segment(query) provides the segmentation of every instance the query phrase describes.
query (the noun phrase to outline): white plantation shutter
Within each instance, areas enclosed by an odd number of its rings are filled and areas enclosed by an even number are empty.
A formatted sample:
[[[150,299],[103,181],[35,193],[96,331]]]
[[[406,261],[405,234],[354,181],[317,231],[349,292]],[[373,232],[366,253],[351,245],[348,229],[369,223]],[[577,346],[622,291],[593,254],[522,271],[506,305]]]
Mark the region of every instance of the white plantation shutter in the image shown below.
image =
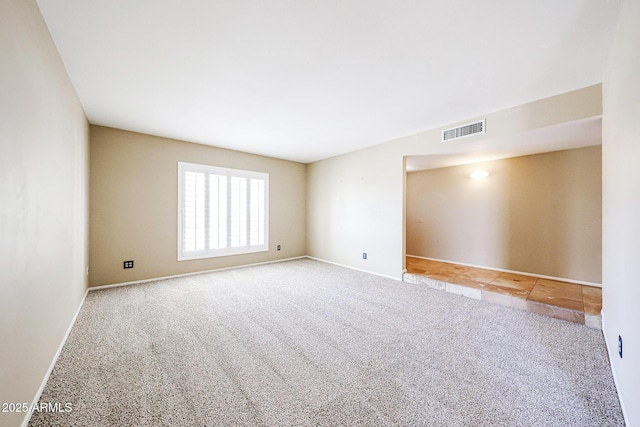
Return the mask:
[[[184,211],[183,215],[184,223],[183,234],[184,248],[188,251],[204,250],[204,240],[205,226],[204,215],[205,211],[204,196],[204,174],[196,172],[186,172],[184,176]]]
[[[179,195],[178,230],[179,238],[178,259],[181,260],[255,252],[268,250],[268,174],[179,162],[178,167],[179,183]]]
[[[250,245],[257,245],[264,244],[264,239],[265,233],[264,229],[265,225],[265,186],[265,182],[263,180],[255,179],[250,179],[250,208],[249,215]]]

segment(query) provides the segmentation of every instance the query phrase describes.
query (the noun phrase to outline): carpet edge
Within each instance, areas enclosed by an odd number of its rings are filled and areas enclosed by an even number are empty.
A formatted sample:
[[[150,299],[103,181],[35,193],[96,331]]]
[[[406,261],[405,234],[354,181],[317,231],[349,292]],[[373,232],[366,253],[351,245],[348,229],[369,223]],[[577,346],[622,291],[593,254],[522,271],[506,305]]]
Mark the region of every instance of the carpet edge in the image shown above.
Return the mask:
[[[623,401],[620,395],[619,390],[619,385],[617,377],[612,358],[612,354],[607,337],[605,326],[605,314],[604,310],[601,310],[601,315],[602,331],[610,366],[615,387],[616,387],[616,393],[621,407],[622,413],[625,423],[625,425],[629,426],[626,409]]]
[[[21,427],[27,427],[33,414],[34,407],[38,402],[47,384],[60,355],[74,326],[88,294],[89,288],[87,288],[77,309],[55,354],[36,394],[29,408],[27,413],[22,422]]]

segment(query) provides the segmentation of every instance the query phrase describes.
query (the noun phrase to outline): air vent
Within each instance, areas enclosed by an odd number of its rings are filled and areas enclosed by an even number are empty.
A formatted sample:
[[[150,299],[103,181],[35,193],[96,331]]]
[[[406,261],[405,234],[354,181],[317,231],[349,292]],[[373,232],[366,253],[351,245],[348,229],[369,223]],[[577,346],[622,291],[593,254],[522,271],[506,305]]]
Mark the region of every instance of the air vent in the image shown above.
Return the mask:
[[[469,136],[485,133],[485,119],[479,121],[461,126],[455,128],[444,130],[442,132],[442,142],[447,142]]]

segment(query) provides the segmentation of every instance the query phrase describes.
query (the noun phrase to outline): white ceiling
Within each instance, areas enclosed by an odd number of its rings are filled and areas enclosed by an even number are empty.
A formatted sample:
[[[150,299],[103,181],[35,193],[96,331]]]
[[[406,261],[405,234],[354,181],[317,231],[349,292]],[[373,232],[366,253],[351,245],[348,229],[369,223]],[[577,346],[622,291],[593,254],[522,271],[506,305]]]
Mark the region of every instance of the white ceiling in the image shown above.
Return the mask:
[[[37,0],[91,123],[304,162],[309,162],[601,82],[621,0],[438,0],[180,0]]]
[[[600,145],[602,140],[602,121],[600,116],[586,119],[569,122],[507,136],[488,139],[461,139],[438,145],[432,154],[419,156],[407,156],[406,161],[406,170],[410,172],[445,167],[482,162],[520,156],[570,149],[589,146]]]

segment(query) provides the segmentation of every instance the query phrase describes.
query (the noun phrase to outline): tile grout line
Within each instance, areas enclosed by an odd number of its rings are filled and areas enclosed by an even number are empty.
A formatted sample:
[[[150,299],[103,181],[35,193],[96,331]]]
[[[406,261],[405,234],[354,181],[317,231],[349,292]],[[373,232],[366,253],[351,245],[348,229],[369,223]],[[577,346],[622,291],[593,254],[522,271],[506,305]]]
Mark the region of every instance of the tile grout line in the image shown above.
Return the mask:
[[[591,282],[557,277],[525,272],[482,266],[473,264],[459,263],[433,258],[424,257],[416,255],[406,255],[407,258],[422,260],[432,261],[444,264],[461,266],[485,270],[511,274],[515,274],[525,276],[558,281],[574,284],[578,284],[591,287],[602,288],[602,284]]]
[[[584,308],[584,287],[599,289],[598,287],[587,285],[562,281],[558,280],[554,280],[554,281],[569,285],[575,285],[580,286],[581,290],[580,291],[581,296],[579,301],[583,303],[583,308],[584,309],[580,310],[586,314],[586,310]],[[530,300],[529,298],[531,294],[538,285],[540,280],[553,280],[551,279],[545,279],[540,277],[530,276],[531,277],[535,277],[535,281],[533,285],[530,290],[524,290],[527,294],[525,300],[528,301],[537,302],[539,301]],[[473,279],[469,279],[469,280],[477,283],[483,285],[484,288],[488,285],[501,286],[493,283],[505,272],[501,272],[493,279],[487,283],[483,282]],[[462,272],[448,278],[453,279],[459,278],[466,273]],[[432,279],[437,280],[429,276],[429,272],[427,272],[423,275]],[[460,286],[464,286],[469,287],[469,286],[462,284],[451,283]],[[446,263],[457,266],[463,266],[463,265],[451,263]],[[417,273],[412,273],[408,272],[408,273],[421,275],[423,274]],[[568,308],[566,307],[556,306],[562,308]],[[515,273],[506,273],[509,274],[517,274]],[[438,262],[444,264],[445,262]],[[470,267],[473,268],[479,268],[477,267]],[[553,306],[553,304],[547,304]],[[576,311],[581,311],[579,310],[573,310]]]
[[[493,279],[488,283],[480,282],[473,279],[469,280],[483,286],[477,288],[463,284],[450,282],[448,280],[461,279],[465,272],[456,271],[455,274],[448,277],[445,273],[446,280],[430,277],[430,273],[427,269],[423,274],[408,271],[404,274],[409,274],[415,276],[425,277],[431,280],[438,281],[444,284],[443,290],[447,292],[469,297],[472,297],[462,290],[454,293],[454,289],[471,289],[479,291],[480,295],[479,299],[488,302],[483,298],[484,292],[494,295],[498,295],[502,298],[513,299],[524,302],[525,308],[516,307],[512,305],[509,306],[533,313],[585,325],[585,326],[594,328],[593,323],[590,319],[588,326],[587,323],[587,316],[592,317],[597,317],[597,315],[588,314],[585,309],[584,296],[584,288],[590,286],[582,284],[553,280],[556,282],[565,283],[568,285],[575,285],[580,286],[580,301],[567,298],[558,298],[581,303],[582,310],[578,310],[571,308],[528,299],[536,286],[540,285],[539,280],[552,280],[539,277],[535,277],[535,281],[529,290],[524,290],[526,294],[524,299],[517,296],[495,292],[485,289],[487,286],[493,284],[494,286],[503,287],[497,284],[493,283],[506,272],[501,272]],[[546,310],[555,311],[576,313],[581,322],[577,322],[553,315],[548,313],[544,314],[529,309],[529,304],[542,307]],[[445,263],[451,265],[458,266],[458,264],[450,263]],[[435,271],[432,275],[437,275],[437,266]],[[437,261],[433,261],[439,264],[446,264]],[[490,302],[496,304],[501,304],[497,302]],[[477,267],[466,267],[469,268],[479,268]],[[423,270],[416,267],[416,270]],[[506,273],[510,275],[515,273]],[[471,292],[475,295],[477,292]],[[505,289],[509,286],[504,286]],[[416,284],[418,279],[416,277]]]

